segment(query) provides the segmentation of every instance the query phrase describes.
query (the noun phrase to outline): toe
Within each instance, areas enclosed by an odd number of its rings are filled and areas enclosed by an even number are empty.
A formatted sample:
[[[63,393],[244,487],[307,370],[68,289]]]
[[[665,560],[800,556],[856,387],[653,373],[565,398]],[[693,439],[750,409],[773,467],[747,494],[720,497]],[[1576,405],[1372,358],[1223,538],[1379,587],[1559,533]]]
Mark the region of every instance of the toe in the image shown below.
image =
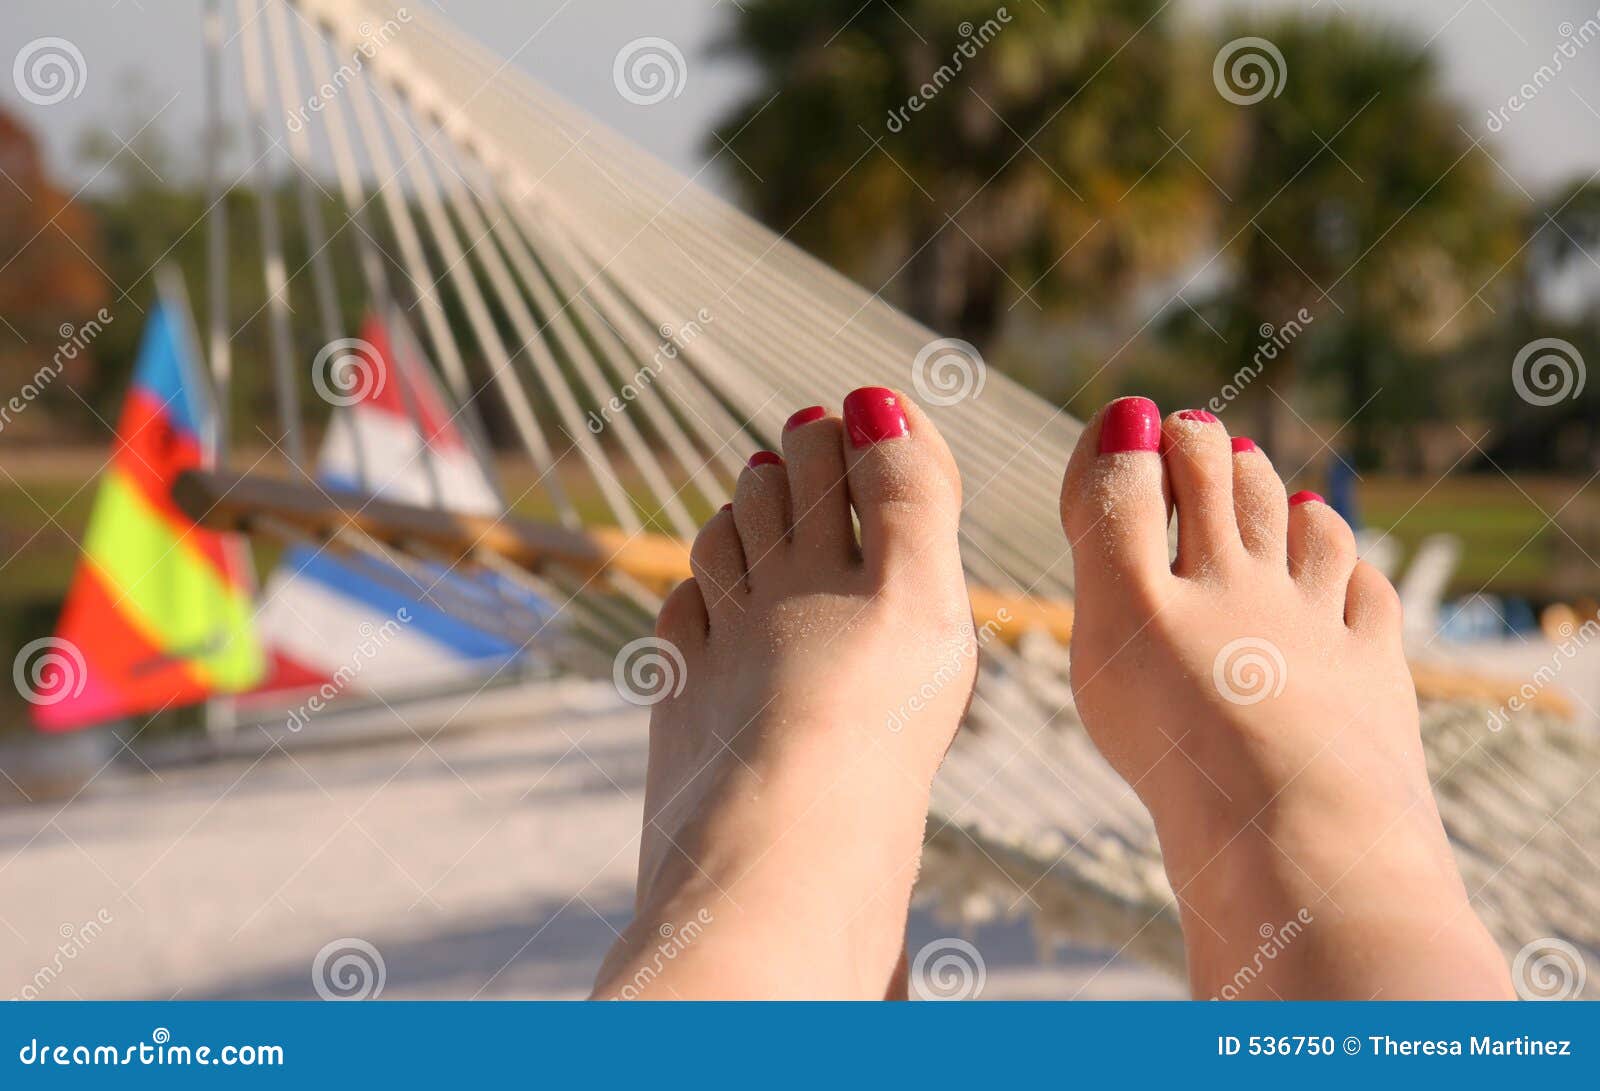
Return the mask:
[[[1286,493],[1282,482],[1266,456],[1253,441],[1245,437],[1235,437],[1231,440],[1233,469],[1233,489],[1234,511],[1240,539],[1250,554],[1281,569],[1285,564],[1288,509]]]
[[[1162,454],[1178,522],[1178,540],[1175,572],[1182,576],[1195,576],[1234,555],[1240,544],[1234,509],[1232,456],[1226,431],[1215,416],[1206,410],[1184,410],[1167,417],[1162,429]]]
[[[797,411],[786,424],[782,438],[791,498],[791,537],[801,555],[829,563],[842,564],[855,555],[855,536],[850,514],[842,445],[843,423],[820,406]]]
[[[904,395],[886,388],[871,387],[852,391],[844,400],[845,454],[849,497],[860,524],[861,552],[869,571],[882,578],[892,574],[896,567],[954,546],[960,507],[960,481],[953,457],[932,422]]]
[[[1316,493],[1300,492],[1288,498],[1287,554],[1290,574],[1309,598],[1342,602],[1350,576],[1358,558],[1354,536],[1347,523]]]
[[[702,645],[707,635],[709,620],[706,604],[697,582],[692,578],[681,581],[665,599],[657,616],[655,635],[673,644],[681,651],[687,652]]]
[[[1374,566],[1364,561],[1358,561],[1350,576],[1345,599],[1345,621],[1350,628],[1359,634],[1374,640],[1384,640],[1398,645],[1401,639],[1402,625],[1402,609],[1398,594],[1388,579]]]
[[[1106,581],[1134,586],[1153,587],[1170,575],[1164,473],[1160,455],[1161,419],[1156,403],[1144,398],[1123,398],[1109,404],[1088,423],[1069,462],[1062,489],[1061,516],[1074,558],[1075,583],[1079,596],[1095,594]]]
[[[731,505],[727,505],[706,523],[693,543],[690,553],[691,568],[705,602],[712,630],[733,623],[742,612],[747,590],[743,552]]]
[[[759,451],[750,459],[737,484],[733,512],[745,559],[747,578],[752,589],[760,585],[764,574],[771,573],[781,561],[789,530],[789,489],[787,472],[781,457],[770,451]]]

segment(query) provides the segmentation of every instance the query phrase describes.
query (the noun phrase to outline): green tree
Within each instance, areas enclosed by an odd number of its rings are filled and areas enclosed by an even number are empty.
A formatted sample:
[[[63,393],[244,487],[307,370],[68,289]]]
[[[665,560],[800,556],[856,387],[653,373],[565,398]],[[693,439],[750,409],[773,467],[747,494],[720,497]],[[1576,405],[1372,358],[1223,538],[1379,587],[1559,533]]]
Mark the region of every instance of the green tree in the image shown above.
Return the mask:
[[[1226,370],[1248,365],[1266,327],[1281,327],[1305,307],[1316,328],[1275,355],[1248,393],[1256,401],[1256,438],[1273,445],[1311,343],[1329,339],[1349,430],[1343,439],[1370,463],[1384,408],[1373,396],[1388,383],[1409,384],[1425,361],[1454,346],[1494,315],[1480,294],[1519,247],[1519,202],[1507,193],[1497,167],[1475,143],[1466,118],[1447,98],[1434,59],[1422,44],[1391,28],[1346,17],[1291,14],[1267,19],[1236,17],[1225,22],[1216,38],[1218,84],[1232,93],[1233,148],[1220,229],[1229,266],[1214,303],[1238,353]],[[1414,399],[1397,397],[1393,404],[1413,407]],[[1262,83],[1248,84],[1251,64]]]
[[[1165,5],[1157,0],[1028,0],[997,8],[988,0],[752,0],[739,6],[723,48],[755,64],[757,85],[715,130],[712,150],[722,152],[743,197],[756,214],[804,247],[877,288],[934,329],[986,346],[1018,300],[1082,311],[1125,299],[1128,288],[1144,275],[1174,267],[1203,235],[1215,192],[1192,160],[1205,160],[1214,96],[1196,96],[1196,79],[1210,88],[1202,68],[1184,57]]]

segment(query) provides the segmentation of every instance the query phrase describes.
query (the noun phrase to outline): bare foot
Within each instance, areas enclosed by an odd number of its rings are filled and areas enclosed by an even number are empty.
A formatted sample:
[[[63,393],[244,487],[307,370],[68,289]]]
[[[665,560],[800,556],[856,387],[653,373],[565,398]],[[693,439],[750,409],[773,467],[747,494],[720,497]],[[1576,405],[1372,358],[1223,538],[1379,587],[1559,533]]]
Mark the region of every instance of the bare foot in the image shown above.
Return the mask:
[[[1192,989],[1199,998],[1510,998],[1504,960],[1470,907],[1431,793],[1421,745],[1415,694],[1402,650],[1399,601],[1384,577],[1357,559],[1352,532],[1314,493],[1288,498],[1266,455],[1247,439],[1232,440],[1211,414],[1189,410],[1162,420],[1153,402],[1134,397],[1112,403],[1086,428],[1067,470],[1061,509],[1076,564],[1077,617],[1072,643],[1072,682],[1081,717],[1100,750],[1140,796],[1155,820],[1169,878],[1180,902]],[[1178,558],[1169,563],[1168,500],[1178,513]]]
[[[927,419],[902,395],[871,387],[846,398],[843,421],[816,407],[795,413],[783,435],[784,458],[761,451],[740,478],[734,504],[708,521],[691,549],[695,578],[675,589],[661,611],[656,632],[684,657],[686,685],[653,709],[635,921],[611,951],[598,977],[597,997],[884,997],[899,959],[933,777],[956,731],[975,680],[975,638],[957,545],[960,485],[953,458]],[[851,508],[861,524],[857,545]]]

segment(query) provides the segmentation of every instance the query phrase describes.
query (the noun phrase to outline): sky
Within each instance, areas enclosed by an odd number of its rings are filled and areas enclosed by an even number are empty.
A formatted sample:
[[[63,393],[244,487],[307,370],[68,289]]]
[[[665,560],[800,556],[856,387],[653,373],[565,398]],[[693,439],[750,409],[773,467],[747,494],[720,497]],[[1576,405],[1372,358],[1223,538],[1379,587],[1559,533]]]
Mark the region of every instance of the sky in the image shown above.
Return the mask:
[[[733,0],[415,0],[417,7],[449,20],[532,77],[688,175],[706,164],[705,133],[749,84],[749,74],[735,61],[710,55],[710,47],[731,14]],[[1600,0],[1223,0],[1174,0],[1174,9],[1184,19],[1203,21],[1223,10],[1298,7],[1319,12],[1344,11],[1403,21],[1440,53],[1449,87],[1508,174],[1534,192],[1600,169],[1600,39],[1589,43],[1520,113],[1508,114],[1498,133],[1489,132],[1489,118],[1553,56],[1566,31],[1600,17]],[[12,79],[0,79],[0,103],[29,117],[42,132],[53,171],[78,183],[87,182],[96,168],[73,151],[86,126],[109,124],[125,139],[158,110],[157,124],[180,146],[199,135],[203,108],[199,0],[5,0],[0,60],[13,59],[38,37],[54,36],[72,42],[84,59],[77,97],[44,107],[23,103]],[[666,38],[683,53],[687,74],[680,96],[654,105],[637,105],[619,95],[611,77],[614,59],[625,44],[644,36]]]

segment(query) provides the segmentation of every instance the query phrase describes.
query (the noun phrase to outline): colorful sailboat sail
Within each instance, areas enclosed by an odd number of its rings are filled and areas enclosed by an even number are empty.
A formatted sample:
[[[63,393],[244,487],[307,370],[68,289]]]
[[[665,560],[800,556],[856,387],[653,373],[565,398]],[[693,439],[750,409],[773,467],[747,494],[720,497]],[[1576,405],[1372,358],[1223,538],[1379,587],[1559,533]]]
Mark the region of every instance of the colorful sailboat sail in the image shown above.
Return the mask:
[[[325,547],[295,546],[287,550],[264,590],[258,625],[269,652],[270,672],[260,691],[315,690],[327,698],[352,694],[402,695],[499,672],[513,660],[527,656],[528,639],[550,612],[538,597],[508,588],[481,573],[470,577],[445,566],[412,562],[403,570],[382,558],[330,552]],[[338,403],[319,454],[317,477],[324,486],[358,492],[386,500],[480,514],[496,514],[504,508],[491,478],[463,436],[426,360],[399,323],[394,338],[382,322],[368,317],[358,338],[339,343],[339,359],[315,370],[322,393]]]
[[[217,694],[247,690],[263,676],[264,657],[252,627],[254,586],[247,547],[240,539],[199,528],[172,503],[171,488],[180,473],[212,464],[215,410],[197,358],[186,308],[169,295],[151,309],[138,352],[132,384],[119,420],[111,458],[103,474],[82,548],[83,552],[53,640],[57,669],[42,672],[32,701],[34,724],[43,731],[65,731],[199,702]]]

